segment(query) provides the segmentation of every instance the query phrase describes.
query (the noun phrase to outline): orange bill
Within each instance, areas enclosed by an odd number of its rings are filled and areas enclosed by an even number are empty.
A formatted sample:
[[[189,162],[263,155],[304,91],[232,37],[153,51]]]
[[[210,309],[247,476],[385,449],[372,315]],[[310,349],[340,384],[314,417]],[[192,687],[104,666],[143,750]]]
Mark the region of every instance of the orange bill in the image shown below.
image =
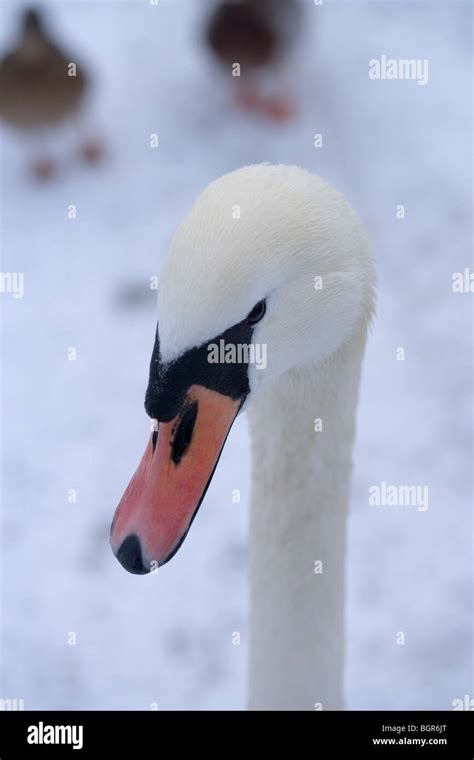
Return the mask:
[[[116,510],[111,530],[111,545],[114,553],[124,567],[132,573],[141,574],[148,573],[168,561],[182,544],[207,489],[229,431],[242,402],[196,384],[189,388],[183,405],[177,416],[169,422],[158,424],[158,430],[153,432],[141,461]]]

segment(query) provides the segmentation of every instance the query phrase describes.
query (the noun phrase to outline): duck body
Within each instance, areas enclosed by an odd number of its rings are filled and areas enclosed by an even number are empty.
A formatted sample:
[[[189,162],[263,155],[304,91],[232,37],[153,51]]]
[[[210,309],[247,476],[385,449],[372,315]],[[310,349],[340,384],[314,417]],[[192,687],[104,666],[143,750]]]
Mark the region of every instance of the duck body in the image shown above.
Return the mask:
[[[0,116],[7,124],[16,129],[33,131],[54,126],[75,115],[81,106],[87,85],[86,75],[73,59],[68,59],[64,52],[47,36],[38,12],[31,10],[26,12],[23,19],[20,39],[16,49],[7,54],[0,62]]]
[[[272,109],[275,99],[263,98],[257,80],[271,76],[277,78],[285,67],[289,55],[297,40],[301,27],[301,10],[298,0],[237,0],[237,2],[219,2],[208,21],[205,35],[207,45],[222,68],[228,71],[236,64],[240,65],[239,77],[241,86],[238,95],[240,105],[278,118],[278,109]],[[282,116],[291,115],[285,111]],[[279,97],[280,105],[283,99]]]
[[[294,0],[241,0],[240,2],[220,3],[209,22],[207,30],[207,40],[210,47],[222,64],[228,66],[238,61],[244,69],[256,69],[281,59],[288,51],[297,32],[299,15],[298,3]]]

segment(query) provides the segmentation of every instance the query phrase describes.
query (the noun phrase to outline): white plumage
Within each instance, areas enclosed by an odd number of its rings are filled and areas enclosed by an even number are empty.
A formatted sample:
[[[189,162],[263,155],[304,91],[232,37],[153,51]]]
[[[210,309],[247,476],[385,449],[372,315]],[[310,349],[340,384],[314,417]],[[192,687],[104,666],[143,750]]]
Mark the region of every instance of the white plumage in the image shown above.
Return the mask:
[[[250,367],[250,393],[244,406],[249,412],[252,438],[253,492],[249,534],[251,611],[250,708],[337,709],[342,706],[344,575],[346,519],[354,424],[361,364],[368,326],[373,310],[375,276],[367,242],[359,221],[343,197],[320,178],[293,166],[257,165],[239,169],[210,184],[199,197],[175,235],[159,282],[158,307],[160,341],[163,361],[169,362],[243,319],[259,299],[267,298],[267,314],[254,331],[253,340],[267,345],[268,366],[263,371]]]

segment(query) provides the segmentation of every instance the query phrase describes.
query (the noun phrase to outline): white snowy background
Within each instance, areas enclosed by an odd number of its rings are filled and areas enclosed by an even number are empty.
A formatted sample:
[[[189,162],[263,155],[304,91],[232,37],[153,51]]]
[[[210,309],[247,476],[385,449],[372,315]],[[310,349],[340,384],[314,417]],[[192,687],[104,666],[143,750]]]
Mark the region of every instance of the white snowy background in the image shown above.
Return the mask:
[[[260,161],[296,163],[331,180],[359,211],[372,240],[379,276],[378,311],[364,367],[349,528],[346,695],[349,709],[451,708],[453,699],[472,693],[472,436],[470,422],[472,356],[471,295],[451,292],[452,273],[471,265],[471,7],[469,3],[305,3],[306,25],[291,75],[299,104],[298,119],[284,127],[258,121],[233,109],[226,80],[216,71],[200,40],[207,3],[163,0],[156,6],[144,2],[61,2],[48,6],[50,26],[95,78],[91,119],[106,147],[107,159],[94,170],[83,166],[74,151],[72,135],[55,134],[50,142],[62,162],[57,180],[41,185],[32,183],[24,169],[25,145],[6,130],[1,131],[1,271],[25,272],[24,298],[0,295],[2,310],[2,667],[0,697],[24,699],[25,709],[150,709],[243,709],[245,705],[248,615],[246,576],[246,537],[250,468],[246,419],[236,423],[199,516],[178,556],[155,576],[135,577],[123,571],[108,547],[108,532],[114,509],[144,449],[150,428],[142,405],[155,327],[154,293],[149,290],[150,276],[157,275],[172,233],[199,191],[212,179],[242,165]],[[429,59],[429,82],[369,80],[367,60],[381,56]],[[368,487],[381,482],[429,486],[429,509],[368,506]],[[13,40],[19,3],[1,3],[3,51]],[[323,133],[323,149],[313,147],[314,133]],[[150,133],[159,134],[159,149],[149,147]],[[405,220],[396,219],[396,204],[405,205]],[[68,205],[77,205],[77,219],[68,219]],[[69,489],[77,489],[77,503],[68,503]],[[231,643],[234,631],[241,632],[241,647]],[[231,501],[235,488],[241,489],[242,503]],[[69,346],[77,349],[77,361],[68,361]],[[405,362],[396,360],[397,347],[405,348]],[[397,632],[405,633],[405,646],[396,645]],[[67,644],[71,631],[77,635],[77,646]]]

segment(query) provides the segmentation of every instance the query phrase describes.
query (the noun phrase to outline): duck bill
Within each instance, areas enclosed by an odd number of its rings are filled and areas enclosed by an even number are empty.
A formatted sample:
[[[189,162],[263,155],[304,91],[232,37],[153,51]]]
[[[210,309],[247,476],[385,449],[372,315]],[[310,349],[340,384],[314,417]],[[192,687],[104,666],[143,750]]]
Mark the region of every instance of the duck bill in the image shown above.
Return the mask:
[[[158,428],[151,436],[142,459],[117,508],[111,528],[111,544],[113,552],[124,567],[134,574],[145,574],[166,563],[177,551],[183,542],[206,492],[230,429],[242,402],[195,384],[190,388],[180,411],[171,421],[158,423]]]

